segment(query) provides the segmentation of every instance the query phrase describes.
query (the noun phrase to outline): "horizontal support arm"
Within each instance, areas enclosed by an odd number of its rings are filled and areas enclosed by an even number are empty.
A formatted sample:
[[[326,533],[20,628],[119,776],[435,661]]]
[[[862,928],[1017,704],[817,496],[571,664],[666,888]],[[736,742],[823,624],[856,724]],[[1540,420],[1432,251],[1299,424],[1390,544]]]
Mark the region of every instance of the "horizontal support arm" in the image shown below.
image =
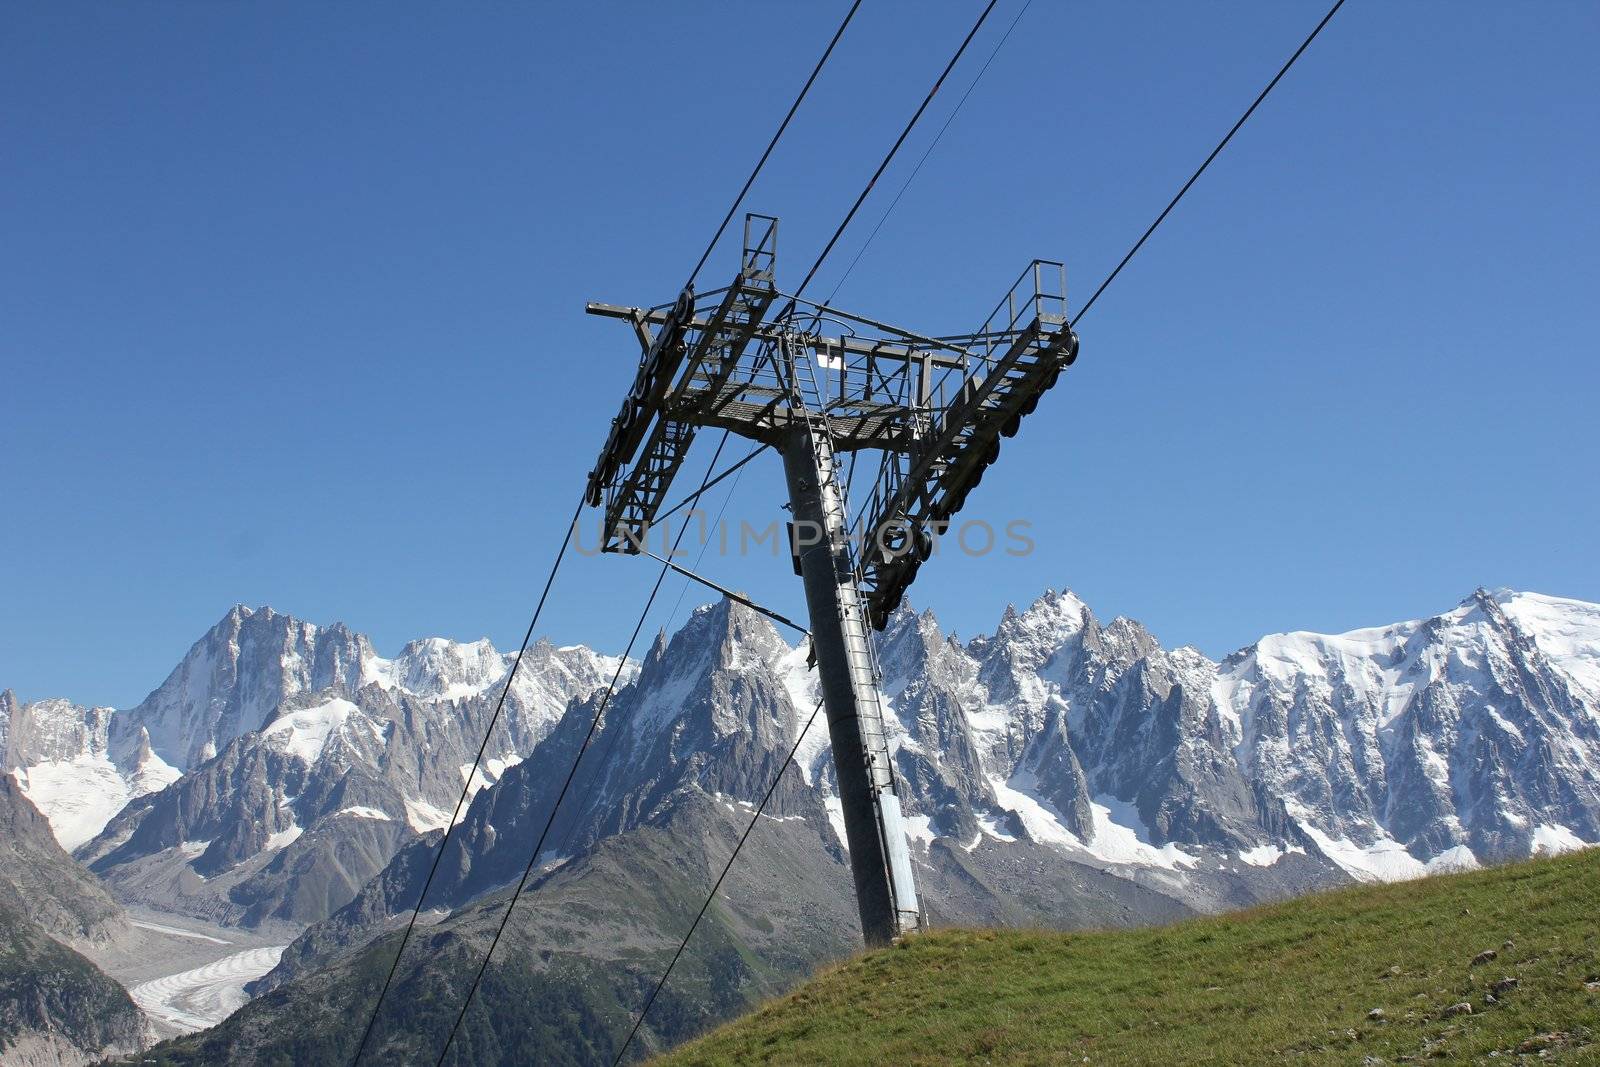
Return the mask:
[[[838,337],[816,337],[809,340],[827,354],[859,355],[903,361],[928,362],[931,366],[941,368],[964,368],[968,357],[962,349],[929,338],[927,345],[938,345],[933,351],[922,343],[908,344],[866,339],[846,335]],[[586,306],[587,314],[618,319],[636,324],[645,323],[658,326],[666,321],[667,313],[663,311],[589,302]],[[755,330],[755,336],[763,340],[776,340],[782,332],[779,328],[763,325]],[[691,328],[703,328],[710,325],[709,320],[695,318],[688,323]],[[857,317],[859,321],[876,326],[880,325]],[[948,349],[962,353],[953,356]],[[894,327],[881,327],[896,332]]]

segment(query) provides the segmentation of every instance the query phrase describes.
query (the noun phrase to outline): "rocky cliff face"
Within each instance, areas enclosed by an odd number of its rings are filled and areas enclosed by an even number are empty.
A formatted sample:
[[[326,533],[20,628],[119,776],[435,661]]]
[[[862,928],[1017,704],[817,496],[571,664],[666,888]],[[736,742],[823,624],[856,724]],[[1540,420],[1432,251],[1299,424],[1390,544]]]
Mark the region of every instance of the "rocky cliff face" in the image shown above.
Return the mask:
[[[150,1041],[149,1025],[122,987],[80,954],[51,937],[42,927],[10,904],[0,900],[0,1062],[19,1065],[79,1065],[139,1051]]]
[[[23,704],[9,690],[0,694],[0,771],[10,771],[49,820],[63,846],[73,850],[93,838],[131,801],[159,790],[209,762],[233,741],[261,733],[288,703],[370,690],[407,705],[412,727],[406,739],[426,748],[431,742],[429,719],[444,733],[459,732],[461,723],[488,715],[517,656],[498,652],[487,640],[463,643],[434,637],[411,642],[392,660],[377,656],[367,638],[339,624],[323,627],[272,611],[238,606],[230,611],[195,644],[161,685],[133,709],[84,708],[56,698]],[[571,696],[604,685],[618,664],[583,647],[558,648],[543,640],[529,648],[506,701],[503,728],[491,757],[503,766],[529,750],[557,721]],[[413,825],[436,825],[448,815],[414,789],[420,806],[407,813]]]
[[[59,847],[47,823],[11,778],[0,776],[0,1063],[78,1064],[107,1055],[136,1051],[147,1036],[144,1019],[122,988],[71,947],[103,943],[123,931],[126,921],[121,910],[91,876]]]
[[[226,923],[312,923],[343,905],[407,842],[448,822],[505,683],[506,660],[483,643],[464,647],[419,641],[404,655],[357,689],[331,688],[301,691],[279,702],[265,723],[231,740],[171,786],[133,801],[80,851],[80,857],[125,899]],[[544,643],[529,652],[472,786],[476,790],[496,780],[547,732],[570,699],[601,683],[617,665],[584,649],[556,649]]]
[[[100,944],[123,932],[125,920],[122,910],[93,876],[61,849],[48,825],[14,780],[0,775],[0,903],[66,944]]]

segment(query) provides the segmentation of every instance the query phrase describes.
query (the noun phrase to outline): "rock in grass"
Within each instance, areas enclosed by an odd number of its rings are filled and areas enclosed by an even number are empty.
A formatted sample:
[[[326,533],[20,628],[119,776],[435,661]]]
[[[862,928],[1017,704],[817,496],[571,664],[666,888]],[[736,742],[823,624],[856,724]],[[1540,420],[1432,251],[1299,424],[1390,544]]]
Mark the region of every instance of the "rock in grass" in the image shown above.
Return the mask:
[[[1373,1008],[1367,1014],[1367,1020],[1374,1022],[1381,1022],[1386,1021],[1386,1014],[1383,1008]]]
[[[1442,1013],[1444,1017],[1452,1017],[1462,1015],[1468,1015],[1472,1013],[1472,1005],[1468,1002],[1463,1001],[1449,1006]]]
[[[1490,988],[1492,993],[1497,996],[1502,996],[1518,988],[1520,984],[1520,980],[1516,978],[1508,977],[1500,980],[1492,984]]]
[[[1556,1047],[1563,1043],[1567,1036],[1564,1032],[1543,1032],[1535,1035],[1525,1040],[1516,1047],[1516,1052],[1520,1054],[1536,1053]]]
[[[1491,948],[1480,953],[1472,959],[1470,966],[1479,966],[1490,962],[1497,958],[1498,953]]]

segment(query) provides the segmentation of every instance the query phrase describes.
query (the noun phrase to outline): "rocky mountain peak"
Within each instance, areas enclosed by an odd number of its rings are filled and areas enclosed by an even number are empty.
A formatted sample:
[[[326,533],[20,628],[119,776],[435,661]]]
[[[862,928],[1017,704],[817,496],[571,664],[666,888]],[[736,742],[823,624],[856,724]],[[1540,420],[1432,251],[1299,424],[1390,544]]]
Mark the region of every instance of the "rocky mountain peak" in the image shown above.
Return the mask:
[[[485,639],[464,643],[433,637],[409,642],[392,661],[377,656],[367,638],[340,623],[322,626],[261,606],[234,605],[194,643],[163,683],[133,709],[85,708],[57,699],[24,704],[11,692],[0,698],[0,773],[11,770],[69,849],[85,843],[130,801],[165,787],[187,771],[196,771],[241,738],[264,732],[285,741],[283,716],[342,700],[358,703],[362,712],[331,725],[320,741],[297,743],[297,750],[333,753],[328,774],[364,765],[363,775],[391,774],[382,731],[395,718],[404,720],[405,736],[444,755],[455,751],[469,725],[488,715],[512,661]],[[491,766],[483,772],[492,779],[533,747],[563,714],[569,701],[606,684],[619,664],[582,646],[556,647],[545,640],[531,650],[508,700]],[[387,805],[351,804],[426,828],[447,817],[436,810],[439,798],[461,787],[456,765],[420,770],[418,757],[395,762],[415,777],[399,792],[415,801],[408,809],[392,796]],[[425,789],[417,785],[416,775],[437,776]],[[632,676],[632,665],[623,665],[623,681]]]
[[[749,664],[764,662],[774,665],[791,651],[769,620],[746,606],[722,597],[715,602],[695,608],[683,625],[669,638],[659,635],[641,667],[640,680],[653,687],[671,679],[690,682],[715,669],[738,671]]]
[[[952,647],[942,632],[937,619],[930,609],[917,614],[907,600],[903,600],[876,641],[885,694],[892,699],[916,678],[930,669],[931,665],[952,655],[961,656],[959,649]]]
[[[406,644],[394,660],[369,662],[368,671],[379,678],[417,695],[457,699],[478,694],[497,682],[507,670],[507,660],[487,638],[465,643],[437,637],[414,640]]]
[[[1021,612],[1009,604],[995,633],[986,644],[989,654],[1000,653],[1019,670],[1036,670],[1059,650],[1080,640],[1086,630],[1097,628],[1096,620],[1086,605],[1070,592],[1047,591]]]
[[[369,642],[340,625],[324,629],[265,607],[255,609],[236,605],[193,646],[162,685],[131,711],[116,717],[116,738],[135,736],[139,727],[147,730],[155,754],[172,766],[185,770],[213,756],[232,739],[261,726],[283,700],[298,693],[335,686],[356,688],[362,680],[363,664],[374,657]]]

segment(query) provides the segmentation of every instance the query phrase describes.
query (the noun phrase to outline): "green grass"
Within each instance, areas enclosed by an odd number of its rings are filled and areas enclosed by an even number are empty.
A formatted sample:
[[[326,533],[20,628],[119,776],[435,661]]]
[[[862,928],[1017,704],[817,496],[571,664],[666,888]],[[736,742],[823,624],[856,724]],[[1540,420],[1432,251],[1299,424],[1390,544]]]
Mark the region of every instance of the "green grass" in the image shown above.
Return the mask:
[[[1370,1056],[1386,1062],[1600,1062],[1600,849],[1574,855],[1404,883],[1359,887],[1154,929],[1076,933],[994,930],[936,932],[851,961],[660,1060],[668,1065],[819,1064],[1009,1064],[1363,1063]],[[1508,977],[1519,987],[1490,1002],[1490,986]],[[1551,1035],[1543,1060],[1526,1043],[1538,1035]],[[1446,1015],[1445,1008],[1470,1002],[1471,1015]],[[1497,958],[1474,967],[1473,957],[1492,948]],[[1368,1020],[1371,1009],[1382,1009],[1384,1020]]]

